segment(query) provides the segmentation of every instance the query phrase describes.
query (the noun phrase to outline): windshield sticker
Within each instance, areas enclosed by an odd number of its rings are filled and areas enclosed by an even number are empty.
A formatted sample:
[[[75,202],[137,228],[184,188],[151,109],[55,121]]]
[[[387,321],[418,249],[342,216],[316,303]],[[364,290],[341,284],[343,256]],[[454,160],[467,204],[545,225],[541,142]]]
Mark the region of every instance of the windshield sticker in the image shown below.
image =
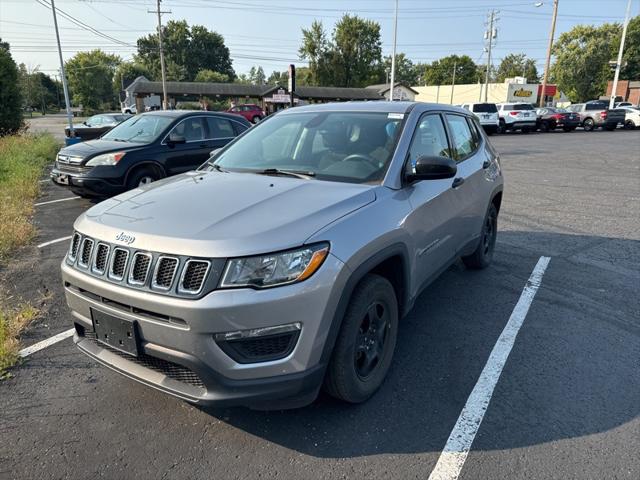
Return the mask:
[[[402,113],[389,113],[388,116],[388,118],[393,119],[402,119],[404,118],[404,114]]]

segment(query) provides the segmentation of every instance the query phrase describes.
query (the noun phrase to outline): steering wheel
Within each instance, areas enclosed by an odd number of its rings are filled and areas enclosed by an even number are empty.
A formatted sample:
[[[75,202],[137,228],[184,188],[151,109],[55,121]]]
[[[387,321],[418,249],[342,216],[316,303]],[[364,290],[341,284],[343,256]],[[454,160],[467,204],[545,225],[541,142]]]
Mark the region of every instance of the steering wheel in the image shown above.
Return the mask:
[[[342,162],[361,161],[365,161],[375,168],[376,170],[380,168],[378,162],[374,159],[365,154],[356,153],[354,154],[349,155],[342,160]]]

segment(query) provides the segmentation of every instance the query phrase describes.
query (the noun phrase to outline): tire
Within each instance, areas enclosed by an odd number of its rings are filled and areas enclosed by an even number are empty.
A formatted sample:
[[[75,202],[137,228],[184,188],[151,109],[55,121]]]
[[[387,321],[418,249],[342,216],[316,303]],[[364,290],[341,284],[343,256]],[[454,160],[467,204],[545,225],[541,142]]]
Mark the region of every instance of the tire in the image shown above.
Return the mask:
[[[530,127],[522,127],[521,132],[524,134],[529,134],[530,132]]]
[[[259,123],[261,119],[261,117],[257,115],[252,118],[252,123],[255,124]]]
[[[497,223],[498,213],[495,205],[491,202],[483,223],[479,243],[475,251],[469,256],[462,257],[463,262],[468,268],[475,269],[482,269],[488,267],[492,260],[497,234]]]
[[[540,131],[543,132],[548,132],[550,128],[549,129],[549,125],[546,121],[542,121],[540,125]]]
[[[624,124],[624,128],[630,130],[632,130],[636,128],[636,126],[633,120],[626,120]]]
[[[497,131],[502,134],[506,133],[506,123],[504,119],[500,119],[499,122],[498,130]]]
[[[130,190],[153,182],[160,178],[157,173],[153,170],[149,168],[145,167],[133,171],[129,176],[127,180],[127,189]]]
[[[583,126],[584,130],[590,132],[594,130],[595,126],[593,119],[589,118],[588,118],[583,121]]]
[[[394,288],[386,278],[373,274],[368,274],[360,281],[350,298],[326,373],[324,384],[325,391],[335,398],[351,403],[362,403],[372,396],[382,384],[389,369],[394,353],[398,327],[398,306]]]
[[[575,130],[575,127],[563,127],[563,131],[566,132],[571,132]]]
[[[617,124],[615,125],[606,125],[605,124],[604,129],[608,131],[612,131],[616,130],[617,126]]]

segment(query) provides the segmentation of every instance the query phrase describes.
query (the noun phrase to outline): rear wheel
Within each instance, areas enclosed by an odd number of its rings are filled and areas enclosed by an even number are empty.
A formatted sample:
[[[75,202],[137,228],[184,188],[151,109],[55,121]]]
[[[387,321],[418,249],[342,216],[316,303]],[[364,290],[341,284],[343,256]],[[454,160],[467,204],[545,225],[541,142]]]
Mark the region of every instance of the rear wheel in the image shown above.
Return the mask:
[[[128,189],[137,188],[151,183],[159,179],[160,177],[153,169],[145,167],[134,171],[129,177],[127,181],[127,185]]]
[[[490,265],[492,258],[497,236],[497,222],[498,212],[493,202],[489,208],[484,220],[479,243],[475,251],[469,256],[461,257],[467,267],[475,269],[480,269],[485,268]]]
[[[504,119],[500,119],[499,121],[498,132],[503,134],[506,133],[506,123]]]
[[[257,115],[252,118],[252,123],[255,124],[259,123],[261,119],[261,117]]]
[[[361,403],[373,395],[382,384],[391,364],[395,347],[398,325],[398,307],[394,288],[386,278],[373,274],[367,274],[358,285],[351,296],[330,361],[324,383],[325,390],[334,397],[350,403]]]
[[[624,126],[625,129],[635,129],[636,127],[636,126],[632,119],[631,121],[630,119],[625,121]]]
[[[549,125],[546,121],[542,121],[540,125],[540,131],[543,132],[548,132],[549,130]]]
[[[588,118],[583,121],[583,127],[585,131],[589,131],[589,132],[594,130],[595,126],[593,119],[589,118]]]

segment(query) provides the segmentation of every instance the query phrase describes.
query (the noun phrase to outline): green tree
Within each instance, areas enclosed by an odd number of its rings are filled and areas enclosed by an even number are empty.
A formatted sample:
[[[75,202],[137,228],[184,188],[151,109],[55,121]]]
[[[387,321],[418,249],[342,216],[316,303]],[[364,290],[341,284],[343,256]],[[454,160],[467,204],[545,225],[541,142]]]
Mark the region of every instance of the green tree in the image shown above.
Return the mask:
[[[359,87],[378,82],[383,73],[381,50],[380,25],[376,22],[345,14],[338,22],[333,30],[331,41],[327,40],[327,35],[321,22],[314,21],[310,29],[303,29],[303,42],[298,52],[301,59],[308,60],[310,72],[309,79],[310,84],[326,86]]]
[[[407,56],[403,53],[396,54],[395,71],[395,81],[402,82],[411,86],[417,84],[420,73],[418,69],[416,69],[412,61],[406,57]],[[384,57],[383,66],[384,74],[380,81],[383,82],[388,82],[387,77],[390,77],[392,59],[391,55]]]
[[[224,38],[219,34],[200,25],[195,25],[191,27],[184,21],[170,21],[163,28],[163,43],[165,55],[167,78],[171,80],[184,81],[193,81],[199,71],[207,69],[227,75],[231,79],[235,79],[235,73],[232,67],[229,51],[224,42]],[[137,58],[152,74],[156,79],[161,77],[157,32],[138,39],[137,43],[138,51]]]
[[[139,76],[143,76],[150,80],[154,80],[154,78],[150,71],[142,64],[134,62],[122,62],[116,67],[113,79],[113,91],[118,94]]]
[[[264,85],[266,82],[266,76],[264,70],[261,65],[256,68],[252,66],[249,72],[248,77],[251,84],[258,85]]]
[[[86,112],[91,112],[114,107],[116,100],[113,89],[113,80],[116,69],[121,62],[120,57],[97,49],[89,52],[80,52],[66,62],[65,66],[74,105],[81,105]]]
[[[640,79],[640,16],[635,16],[630,21],[628,27],[624,53],[623,54],[623,63],[624,67],[621,70],[621,78],[631,80],[635,80]]]
[[[568,96],[572,102],[584,101],[596,98],[606,92],[607,82],[612,76],[608,63],[616,55],[621,31],[620,25],[614,24],[604,24],[599,27],[580,25],[560,35],[553,47],[555,62],[551,68],[550,73],[552,81],[558,84],[559,89]]]
[[[195,82],[218,83],[228,83],[230,79],[229,79],[228,75],[217,72],[207,69],[203,69],[198,72],[194,80]]]
[[[0,136],[14,133],[20,129],[23,125],[22,114],[21,108],[22,104],[21,94],[19,86],[18,68],[10,53],[9,44],[0,40]]]
[[[523,53],[518,54],[507,54],[502,60],[497,71],[497,82],[503,82],[507,78],[511,78],[519,76],[525,77],[529,83],[538,83],[539,77],[535,60],[529,58]]]
[[[269,85],[275,85],[286,86],[288,83],[288,71],[281,72],[279,71],[273,71],[267,79],[266,83]]]
[[[464,84],[477,83],[478,79],[478,70],[477,66],[469,56],[465,55],[460,56],[456,55],[451,55],[435,61],[426,68],[424,79],[425,85],[440,85],[451,84],[453,80],[453,73],[455,67],[455,84]]]

